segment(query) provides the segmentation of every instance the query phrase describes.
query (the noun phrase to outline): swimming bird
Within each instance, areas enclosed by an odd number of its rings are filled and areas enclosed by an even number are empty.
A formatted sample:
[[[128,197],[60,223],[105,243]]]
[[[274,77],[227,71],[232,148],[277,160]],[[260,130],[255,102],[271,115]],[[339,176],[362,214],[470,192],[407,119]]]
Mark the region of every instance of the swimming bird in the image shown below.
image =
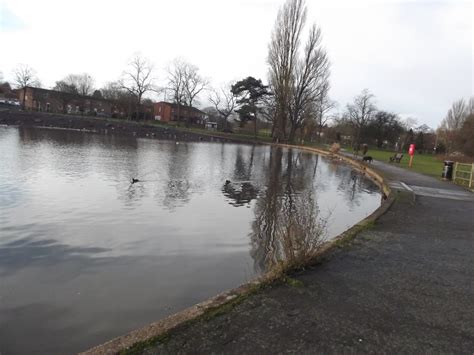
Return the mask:
[[[139,179],[132,178],[131,180],[131,184],[132,184],[136,183],[140,181]]]

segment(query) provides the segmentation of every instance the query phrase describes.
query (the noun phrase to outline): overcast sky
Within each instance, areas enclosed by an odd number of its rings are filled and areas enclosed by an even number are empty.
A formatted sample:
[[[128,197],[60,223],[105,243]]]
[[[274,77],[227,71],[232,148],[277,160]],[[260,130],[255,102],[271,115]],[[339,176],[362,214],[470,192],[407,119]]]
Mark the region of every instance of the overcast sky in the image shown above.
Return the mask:
[[[118,79],[133,54],[138,52],[153,62],[159,84],[164,85],[166,81],[164,69],[175,57],[183,58],[199,67],[202,75],[206,76],[215,85],[251,75],[266,81],[267,65],[267,47],[278,10],[284,0],[136,0],[132,1],[110,0],[0,0],[0,70],[7,81],[12,79],[12,69],[19,63],[27,64],[36,70],[43,86],[49,87],[69,73],[91,73],[99,87],[107,82]],[[368,88],[376,97],[378,108],[417,118],[419,124],[426,123],[435,129],[453,101],[473,95],[474,70],[473,53],[473,6],[471,1],[355,1],[307,0],[309,14],[307,23],[316,22],[321,26],[326,47],[332,64],[331,95],[339,104],[339,110],[364,88]],[[200,101],[206,105],[205,94]]]

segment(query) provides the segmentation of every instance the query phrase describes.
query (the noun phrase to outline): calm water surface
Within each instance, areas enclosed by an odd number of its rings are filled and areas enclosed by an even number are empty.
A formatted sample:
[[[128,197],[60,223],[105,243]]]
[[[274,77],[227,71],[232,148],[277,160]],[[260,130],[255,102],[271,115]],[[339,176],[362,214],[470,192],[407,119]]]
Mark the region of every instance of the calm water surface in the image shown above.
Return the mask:
[[[80,351],[149,323],[251,279],[279,261],[310,249],[322,239],[335,236],[369,214],[380,205],[381,195],[374,184],[348,167],[309,153],[263,146],[213,143],[191,143],[104,136],[67,131],[0,126],[0,354],[60,354]],[[140,178],[140,183],[129,184],[132,177]]]

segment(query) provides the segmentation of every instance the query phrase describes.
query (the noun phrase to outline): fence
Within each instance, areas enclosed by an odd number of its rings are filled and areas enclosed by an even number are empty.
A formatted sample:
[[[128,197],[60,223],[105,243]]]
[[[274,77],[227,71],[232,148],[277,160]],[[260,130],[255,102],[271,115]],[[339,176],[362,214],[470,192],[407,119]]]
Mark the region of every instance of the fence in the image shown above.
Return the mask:
[[[457,184],[467,186],[471,189],[473,189],[474,187],[474,163],[472,164],[468,164],[458,163],[456,162],[455,164],[453,177],[453,181]]]

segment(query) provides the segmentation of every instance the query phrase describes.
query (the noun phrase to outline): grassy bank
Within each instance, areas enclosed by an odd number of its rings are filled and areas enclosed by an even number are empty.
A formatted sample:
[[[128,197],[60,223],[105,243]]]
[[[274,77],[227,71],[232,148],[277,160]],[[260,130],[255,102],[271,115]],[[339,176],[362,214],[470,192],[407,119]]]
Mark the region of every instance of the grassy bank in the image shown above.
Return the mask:
[[[399,163],[393,163],[393,164],[402,168],[409,169],[419,173],[435,177],[440,178],[443,170],[443,162],[437,159],[436,155],[428,154],[415,154],[412,166],[410,169],[408,166],[410,156],[405,152],[402,161]],[[394,152],[382,150],[374,149],[370,148],[366,155],[372,156],[376,160],[384,162],[389,162],[389,158],[394,155]]]

